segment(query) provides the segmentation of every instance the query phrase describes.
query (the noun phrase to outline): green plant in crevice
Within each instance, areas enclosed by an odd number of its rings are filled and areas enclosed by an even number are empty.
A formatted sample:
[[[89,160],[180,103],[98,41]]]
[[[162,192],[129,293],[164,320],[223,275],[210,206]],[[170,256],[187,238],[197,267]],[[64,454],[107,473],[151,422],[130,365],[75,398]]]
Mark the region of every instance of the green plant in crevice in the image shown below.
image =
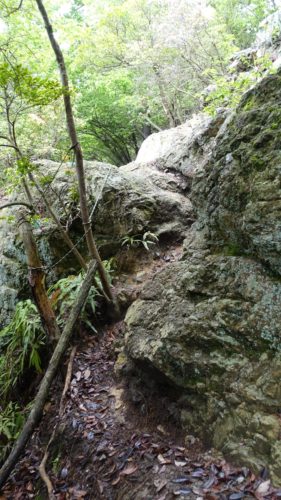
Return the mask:
[[[142,246],[148,251],[150,250],[150,247],[158,243],[158,238],[154,233],[147,231],[149,232],[146,232],[142,235],[126,235],[122,238],[121,243],[122,246],[126,246],[128,248],[138,248]]]
[[[243,94],[248,90],[264,76],[275,73],[272,62],[268,56],[263,56],[256,59],[251,65],[249,63],[249,71],[239,73],[235,79],[228,76],[221,76],[217,77],[213,74],[215,87],[205,99],[206,105],[204,109],[207,113],[214,116],[218,108],[226,106],[232,108],[238,105]],[[254,97],[252,100],[248,100],[244,108],[248,112],[254,105]]]
[[[27,300],[18,303],[11,321],[0,333],[0,396],[5,400],[13,388],[15,388],[23,375],[26,368],[33,368],[36,372],[41,372],[41,364],[40,351],[45,342],[45,336],[36,307],[31,300]]]

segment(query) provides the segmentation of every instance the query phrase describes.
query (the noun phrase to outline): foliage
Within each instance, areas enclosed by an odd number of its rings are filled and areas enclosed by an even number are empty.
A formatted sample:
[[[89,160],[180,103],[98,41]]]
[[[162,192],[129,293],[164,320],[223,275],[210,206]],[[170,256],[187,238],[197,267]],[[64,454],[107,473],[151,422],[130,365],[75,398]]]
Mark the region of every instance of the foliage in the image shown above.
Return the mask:
[[[11,321],[0,333],[0,397],[5,400],[9,394],[16,386],[27,368],[32,368],[39,373],[41,370],[40,350],[45,341],[45,335],[42,329],[36,306],[29,299],[18,303]]]
[[[48,292],[57,317],[57,321],[60,326],[63,326],[68,315],[79,292],[80,288],[85,276],[85,272],[83,271],[76,275],[72,275],[61,279],[49,288]],[[96,312],[97,305],[97,301],[100,296],[101,283],[97,274],[96,277],[96,282],[99,288],[92,286],[89,293],[85,304],[81,312],[81,320],[94,331],[96,331],[89,318],[89,310],[91,314]],[[108,274],[110,279],[114,272],[114,258],[107,261],[103,261],[104,266]]]
[[[157,244],[158,240],[158,238],[154,233],[150,232],[146,232],[142,235],[127,235],[122,238],[122,246],[125,246],[129,248],[136,248],[142,246],[148,251],[149,251],[151,246]]]
[[[215,79],[215,88],[208,95],[205,99],[207,105],[204,110],[213,116],[219,107],[225,106],[233,108],[238,104],[243,94],[261,78],[266,74],[274,72],[272,63],[268,57],[264,56],[256,59],[251,67],[249,67],[249,71],[239,73],[236,77],[226,76]]]
[[[71,48],[73,62],[71,66],[72,77],[79,91],[77,95],[77,107],[81,121],[83,144],[88,157],[106,160],[118,164],[127,163],[134,158],[142,141],[149,133],[184,122],[191,112],[198,108],[198,92],[211,82],[212,78],[206,71],[212,67],[220,75],[224,74],[230,57],[236,48],[231,34],[227,33],[222,24],[218,24],[208,10],[193,0],[184,0],[175,4],[169,0],[122,0],[118,2],[111,0],[107,2],[86,2],[83,11],[87,21],[87,27],[83,36],[83,43]],[[79,24],[83,23],[80,17]]]
[[[45,106],[57,99],[62,95],[62,90],[61,86],[57,81],[32,75],[32,74],[27,68],[20,64],[12,64],[5,61],[0,64],[0,88],[6,90],[8,94],[12,93],[19,98],[21,98],[26,104],[34,106]]]
[[[65,323],[65,321],[71,309],[78,294],[85,275],[86,273],[82,272],[77,275],[72,275],[61,279],[49,288],[48,293],[50,296],[52,305],[56,313],[58,325],[62,327]],[[92,311],[95,312],[97,303],[97,297],[99,294],[98,290],[93,286],[92,286],[87,298],[87,300],[81,312],[81,318],[91,329],[95,331],[88,318],[87,310],[87,306],[90,306]]]
[[[76,0],[72,2],[50,0],[48,8],[65,55],[73,87],[72,94],[79,125],[80,139],[87,158],[110,162],[119,165],[129,162],[134,159],[143,140],[149,133],[184,122],[190,114],[200,106],[198,95],[205,87],[217,80],[225,77],[229,60],[233,53],[253,41],[260,21],[271,9],[271,2],[267,0],[214,0],[198,2],[194,0],[184,0],[177,2],[170,0],[95,0]],[[17,117],[19,142],[25,156],[59,159],[64,148],[68,148],[63,119],[61,98],[63,91],[58,83],[54,60],[33,2],[25,0],[21,10],[8,17],[2,12],[2,20],[6,28],[0,35],[0,64],[2,71],[0,86],[9,86],[9,92],[17,96],[17,101],[24,106]],[[0,156],[9,162],[12,151],[0,147]],[[5,122],[4,111],[0,117],[0,135]]]
[[[219,21],[224,23],[228,32],[234,36],[235,41],[240,48],[247,48],[254,42],[257,31],[261,22],[272,10],[273,5],[267,0],[211,0],[211,4],[215,9]]]
[[[20,63],[15,55],[9,49],[1,50],[0,46],[0,146],[6,153],[6,164],[11,168],[16,169],[16,177],[20,177],[24,174],[29,162],[28,158],[36,152],[36,144],[40,138],[41,132],[46,126],[45,118],[39,117],[43,109],[47,112],[63,94],[63,90],[59,82],[53,78],[43,77],[33,74],[27,66]],[[34,137],[33,133],[36,126],[36,130],[37,140],[34,145]],[[15,186],[15,178],[13,184]],[[47,135],[50,138],[49,132]]]
[[[24,416],[18,404],[13,402],[9,402],[5,408],[0,408],[0,451],[0,460],[5,458],[5,456],[11,447],[13,442],[16,440],[20,432],[24,422]]]
[[[41,357],[42,348],[45,344],[46,340],[45,334],[42,328],[40,318],[36,307],[30,299],[18,303],[11,321],[5,328],[0,331],[0,396],[4,401],[20,381],[27,368],[32,368],[37,372],[41,372]],[[57,315],[58,324],[63,328],[67,317],[79,292],[85,273],[81,272],[77,276],[72,275],[60,280],[49,288],[48,292],[53,306]],[[90,328],[94,329],[89,319],[88,311],[96,312],[97,300],[100,295],[99,290],[93,286],[90,291],[83,309],[81,318]],[[114,272],[114,258],[104,262],[105,269],[111,277]],[[96,280],[98,286],[102,286],[97,275]]]
[[[141,140],[141,128],[142,124],[141,115],[141,106],[136,96],[134,96],[134,90],[131,72],[125,71],[116,71],[109,74],[93,78],[87,78],[85,82],[85,87],[78,102],[80,115],[86,117],[85,124],[81,130],[82,134],[82,143],[88,157],[90,157],[94,154],[99,159],[104,161],[106,160],[118,165],[129,163],[135,156],[138,150],[138,146]]]
[[[11,321],[0,333],[0,395],[2,402],[2,406],[0,414],[0,439],[1,451],[0,458],[4,456],[20,432],[23,421],[23,414],[18,405],[8,400],[18,384],[22,381],[27,369],[31,368],[37,372],[41,373],[41,359],[42,349],[46,341],[45,333],[42,329],[40,318],[36,307],[29,299],[18,303]],[[49,288],[48,292],[57,315],[58,324],[63,327],[70,310],[79,292],[84,276],[84,271],[76,276],[69,276],[60,280]],[[81,318],[94,332],[95,330],[89,319],[89,311],[95,312],[97,305],[97,299],[100,293],[93,285],[83,309]],[[114,258],[104,262],[107,271],[111,276],[114,271]],[[95,277],[99,286],[100,284],[98,277]]]

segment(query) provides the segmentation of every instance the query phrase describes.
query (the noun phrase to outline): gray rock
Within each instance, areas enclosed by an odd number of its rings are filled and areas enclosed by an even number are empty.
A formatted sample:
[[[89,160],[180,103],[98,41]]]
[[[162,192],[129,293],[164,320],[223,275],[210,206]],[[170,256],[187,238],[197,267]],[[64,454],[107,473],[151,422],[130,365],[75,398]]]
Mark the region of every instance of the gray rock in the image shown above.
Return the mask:
[[[183,261],[170,265],[156,276],[145,287],[139,299],[129,308],[126,318],[127,330],[125,342],[125,353],[139,374],[155,374],[165,383],[172,384],[181,394],[178,404],[181,411],[182,422],[188,433],[195,433],[236,462],[251,466],[255,471],[267,465],[275,484],[281,485],[281,450],[279,444],[281,428],[280,412],[281,406],[281,281],[281,153],[280,130],[281,123],[280,104],[281,75],[277,74],[264,79],[245,95],[235,112],[226,119],[217,136],[210,161],[194,177],[191,197],[198,219],[186,236]]]
[[[156,165],[158,169],[166,171],[178,172],[185,176],[186,179],[192,179],[195,171],[204,166],[210,155],[215,137],[226,116],[224,111],[223,113],[214,118],[202,113],[194,116],[181,126],[150,135],[143,143],[137,156],[135,163],[140,164],[146,163]]]
[[[140,236],[147,231],[153,232],[160,238],[164,236],[183,239],[187,229],[194,220],[192,205],[189,199],[182,194],[183,189],[174,173],[166,176],[163,172],[132,164],[121,168],[97,162],[86,162],[86,172],[91,210],[97,204],[93,218],[93,228],[102,256],[106,258],[114,255],[121,245],[122,238],[128,234]],[[15,223],[9,221],[9,217],[16,214],[16,209],[1,210],[0,234],[0,325],[8,321],[18,299],[28,296],[27,272],[24,253]],[[69,164],[60,165],[48,160],[37,162],[38,170],[35,174],[38,180],[44,181],[44,187],[52,206],[60,216],[63,223],[68,225],[72,239],[76,242],[80,241],[78,247],[83,255],[87,255],[80,216],[77,206],[78,200],[78,191],[73,166]],[[78,270],[77,263],[62,239],[54,224],[48,217],[40,196],[34,191],[38,209],[44,218],[34,222],[34,230],[44,265],[51,266],[57,263],[54,269],[48,272],[48,282],[53,281]],[[55,180],[49,185],[49,180],[56,174]],[[67,253],[66,259],[60,259]]]
[[[215,153],[204,171],[194,179],[192,198],[199,220],[198,224],[210,246],[234,254],[254,256],[261,260],[280,276],[281,270],[281,191],[280,187],[281,173],[281,147],[279,133],[281,115],[280,111],[279,92],[281,76],[277,74],[264,79],[244,96],[237,110],[232,116],[218,138]]]

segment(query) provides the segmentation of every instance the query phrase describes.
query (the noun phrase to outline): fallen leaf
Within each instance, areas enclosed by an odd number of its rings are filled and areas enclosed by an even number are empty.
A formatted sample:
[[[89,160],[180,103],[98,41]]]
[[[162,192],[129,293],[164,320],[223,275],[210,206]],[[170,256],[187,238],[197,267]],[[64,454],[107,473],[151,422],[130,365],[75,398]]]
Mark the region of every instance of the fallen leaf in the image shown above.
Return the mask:
[[[173,483],[178,484],[183,484],[191,481],[190,477],[186,476],[182,476],[184,477],[179,477],[172,480]]]
[[[202,469],[198,469],[193,472],[192,473],[192,477],[199,478],[203,476],[204,474],[204,470]]]
[[[110,483],[114,486],[118,484],[121,478],[120,476],[119,476]]]
[[[73,495],[72,498],[76,500],[83,500],[85,496],[86,496],[88,492],[85,490],[74,490],[73,488],[72,495]]]
[[[97,482],[100,494],[103,494],[104,488],[104,487],[103,483],[99,480],[97,480]]]
[[[263,495],[267,494],[270,488],[270,485],[271,481],[269,480],[262,482],[255,491],[255,493],[259,495]]]
[[[60,476],[63,480],[64,479],[67,477],[68,473],[68,469],[65,467],[61,470]]]
[[[166,432],[163,426],[162,425],[158,425],[157,428],[158,431],[165,435],[166,433]]]
[[[174,462],[175,466],[180,467],[186,466],[188,464],[186,463],[188,462],[184,461],[175,460]]]
[[[31,482],[29,482],[26,487],[26,490],[30,492],[34,491],[33,490],[33,486]]]
[[[229,500],[239,500],[243,498],[244,496],[244,494],[242,493],[236,492],[238,493],[234,493],[229,496]]]
[[[84,373],[84,379],[87,380],[90,376],[91,375],[91,371],[88,369],[86,369]]]
[[[244,476],[239,476],[236,480],[237,483],[240,484],[243,482],[244,482],[245,478]]]
[[[160,464],[164,465],[165,464],[170,464],[171,462],[171,460],[164,458],[162,454],[159,454],[157,457],[158,460]]]
[[[214,484],[216,482],[217,484],[217,478],[216,480],[215,476],[210,477],[205,483],[204,481],[203,488],[207,490],[211,488]]]
[[[138,468],[139,467],[135,464],[131,464],[126,467],[126,468],[121,471],[120,475],[130,475],[134,473]]]
[[[194,494],[202,496],[200,495],[204,495],[204,491],[200,488],[196,487],[193,487],[192,490]]]
[[[191,492],[192,494],[192,490],[189,488],[184,488],[174,491],[174,495],[177,496],[185,496],[190,495]]]
[[[167,485],[168,481],[169,480],[163,479],[159,478],[161,479],[157,479],[154,481],[154,485],[156,488],[156,492],[158,493]]]
[[[44,412],[46,412],[46,413],[51,410],[52,406],[52,403],[51,402],[47,402],[44,406]],[[0,495],[0,500],[1,500],[2,497]]]

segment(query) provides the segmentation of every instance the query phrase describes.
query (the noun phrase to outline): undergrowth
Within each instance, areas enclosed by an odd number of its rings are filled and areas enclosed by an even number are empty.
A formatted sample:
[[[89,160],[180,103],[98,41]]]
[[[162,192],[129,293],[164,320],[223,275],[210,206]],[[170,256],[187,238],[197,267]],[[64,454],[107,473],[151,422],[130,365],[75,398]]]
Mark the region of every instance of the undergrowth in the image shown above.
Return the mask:
[[[13,401],[17,397],[16,390],[23,380],[28,370],[36,374],[42,372],[42,353],[46,344],[46,335],[42,327],[41,321],[35,305],[30,299],[17,303],[11,322],[0,332],[0,396],[1,400],[0,407],[0,461],[4,458],[11,445],[18,435],[24,420],[23,412],[18,403]],[[48,293],[57,318],[58,325],[62,329],[81,287],[85,274],[82,270],[78,275],[72,275],[60,280],[49,288]],[[91,315],[96,312],[98,301],[101,295],[101,284],[98,276],[96,276],[97,287],[92,286],[81,314],[81,320],[89,327],[95,331],[90,319]],[[103,262],[111,280],[114,269],[114,262],[111,260]]]

